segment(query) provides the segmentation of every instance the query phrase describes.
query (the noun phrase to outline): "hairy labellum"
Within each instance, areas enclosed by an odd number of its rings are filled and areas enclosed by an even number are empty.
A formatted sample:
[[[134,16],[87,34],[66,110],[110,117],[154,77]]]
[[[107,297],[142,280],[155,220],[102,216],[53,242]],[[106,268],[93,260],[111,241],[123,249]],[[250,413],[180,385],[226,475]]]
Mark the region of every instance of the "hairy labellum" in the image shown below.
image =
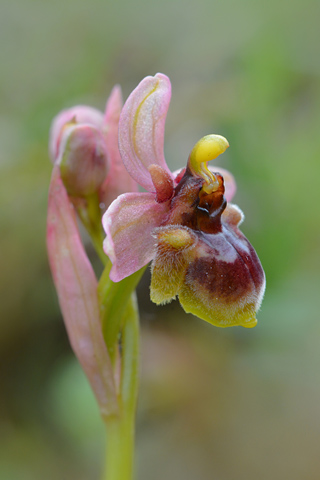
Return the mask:
[[[244,217],[239,208],[226,202],[224,195],[224,183],[221,175],[215,175],[219,185],[215,191],[208,194],[203,191],[203,179],[193,175],[189,168],[176,188],[168,220],[154,232],[157,239],[157,250],[152,266],[151,299],[157,303],[165,303],[178,296],[185,311],[192,313],[215,325],[222,326],[240,325],[253,328],[257,322],[255,315],[260,306],[265,288],[265,279],[263,269],[255,251],[238,227]]]

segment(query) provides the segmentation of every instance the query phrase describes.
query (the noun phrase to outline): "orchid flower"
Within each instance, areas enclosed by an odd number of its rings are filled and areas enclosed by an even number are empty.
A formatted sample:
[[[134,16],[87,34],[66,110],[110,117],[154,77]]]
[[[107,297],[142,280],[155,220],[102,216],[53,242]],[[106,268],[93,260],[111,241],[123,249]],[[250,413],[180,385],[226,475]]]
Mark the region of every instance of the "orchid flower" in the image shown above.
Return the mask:
[[[253,327],[257,322],[255,315],[260,306],[265,288],[265,276],[256,252],[238,228],[244,217],[241,211],[237,206],[230,203],[236,190],[235,182],[232,175],[219,167],[208,167],[206,163],[224,152],[229,145],[226,139],[218,135],[207,135],[196,144],[189,157],[186,169],[172,174],[165,161],[163,150],[165,122],[171,96],[171,81],[164,74],[158,74],[153,77],[146,77],[131,94],[124,105],[119,121],[119,148],[124,165],[132,178],[148,192],[133,192],[120,195],[110,206],[103,217],[103,226],[106,233],[104,248],[113,265],[109,276],[115,283],[135,272],[152,260],[151,299],[158,304],[169,302],[177,296],[184,309],[215,325],[223,327],[238,325]]]

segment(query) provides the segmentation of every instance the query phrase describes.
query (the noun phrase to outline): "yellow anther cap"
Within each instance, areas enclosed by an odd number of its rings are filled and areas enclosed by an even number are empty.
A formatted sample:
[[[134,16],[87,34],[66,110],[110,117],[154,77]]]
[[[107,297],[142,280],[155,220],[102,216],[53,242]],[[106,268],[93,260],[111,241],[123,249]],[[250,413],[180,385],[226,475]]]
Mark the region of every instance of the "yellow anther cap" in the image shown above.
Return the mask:
[[[225,137],[219,135],[211,134],[200,139],[192,149],[189,159],[189,167],[193,174],[201,176],[206,181],[203,187],[206,193],[210,193],[218,187],[218,183],[213,173],[207,168],[207,162],[215,159],[229,147],[229,144]]]

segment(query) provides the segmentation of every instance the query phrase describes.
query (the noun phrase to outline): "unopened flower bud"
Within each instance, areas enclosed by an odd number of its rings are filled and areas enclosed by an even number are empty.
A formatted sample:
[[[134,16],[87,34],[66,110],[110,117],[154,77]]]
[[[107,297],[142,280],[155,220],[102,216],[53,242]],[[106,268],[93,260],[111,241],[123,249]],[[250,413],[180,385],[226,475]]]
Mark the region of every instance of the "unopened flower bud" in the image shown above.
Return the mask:
[[[57,161],[59,154],[60,143],[62,139],[64,128],[69,124],[88,124],[96,127],[100,130],[102,129],[104,121],[104,116],[102,112],[90,106],[79,105],[69,109],[63,110],[54,118],[50,130],[50,135],[49,150],[51,158],[54,164]]]
[[[60,151],[58,162],[60,166],[61,177],[69,195],[79,197],[86,197],[96,192],[100,188],[106,177],[108,170],[108,162],[107,151],[105,141],[99,130],[93,126],[88,124],[76,125],[71,124],[64,128],[63,135],[61,140]]]

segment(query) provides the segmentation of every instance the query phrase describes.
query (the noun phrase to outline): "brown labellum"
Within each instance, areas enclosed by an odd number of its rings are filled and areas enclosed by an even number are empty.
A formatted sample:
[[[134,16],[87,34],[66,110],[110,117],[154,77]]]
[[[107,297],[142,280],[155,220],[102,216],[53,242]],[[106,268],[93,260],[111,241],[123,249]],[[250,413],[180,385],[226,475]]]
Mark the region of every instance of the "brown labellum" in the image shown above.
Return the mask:
[[[202,187],[203,180],[195,176],[188,169],[175,191],[170,214],[166,223],[155,232],[158,242],[157,252],[152,267],[151,297],[157,303],[166,302],[178,295],[180,302],[186,311],[194,314],[213,324],[220,326],[241,325],[247,327],[255,326],[257,322],[255,315],[260,306],[265,288],[265,276],[259,259],[255,251],[238,227],[244,217],[239,208],[231,204],[227,205],[224,195],[224,184],[222,175],[215,174],[218,184],[216,190],[207,194]],[[175,241],[175,236],[181,240]]]

